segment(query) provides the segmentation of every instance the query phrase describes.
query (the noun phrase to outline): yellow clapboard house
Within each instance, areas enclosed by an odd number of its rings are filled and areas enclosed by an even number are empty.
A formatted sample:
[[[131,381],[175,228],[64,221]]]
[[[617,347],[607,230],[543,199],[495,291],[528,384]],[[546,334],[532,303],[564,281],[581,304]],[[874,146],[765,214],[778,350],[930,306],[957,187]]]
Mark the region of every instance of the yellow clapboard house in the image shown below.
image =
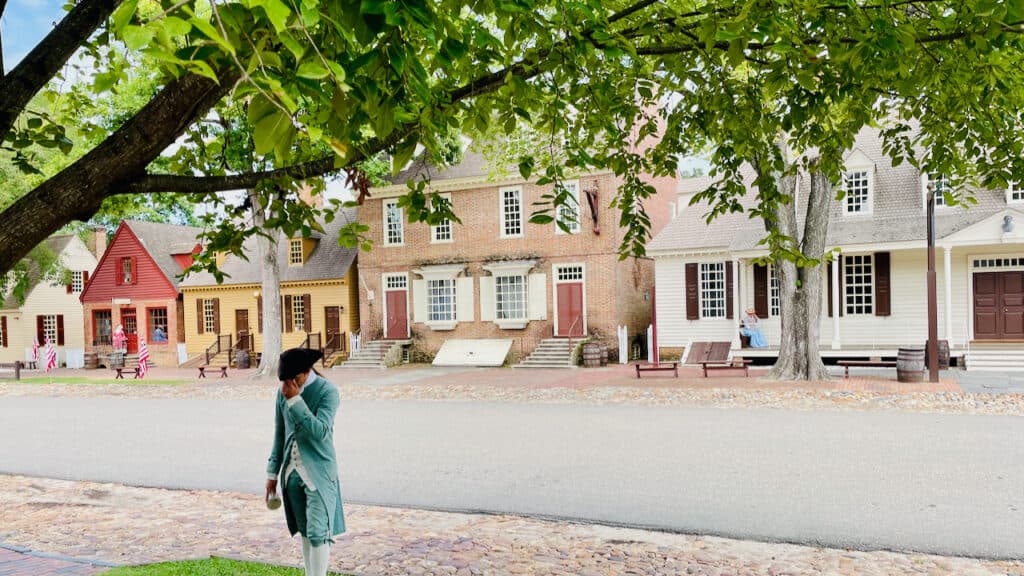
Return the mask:
[[[279,243],[277,257],[280,270],[282,331],[282,348],[306,347],[324,350],[328,367],[336,360],[347,357],[350,335],[359,329],[357,250],[338,246],[338,232],[341,227],[356,220],[356,210],[343,210],[328,224],[322,224],[325,233],[314,232],[310,237],[283,238]],[[218,266],[227,277],[219,285],[212,274],[204,272],[191,275],[181,283],[184,305],[185,339],[189,365],[226,365],[234,362],[242,349],[257,355],[262,349],[264,324],[263,320],[262,265],[257,251],[255,238],[249,238],[243,249],[249,261],[228,254]]]

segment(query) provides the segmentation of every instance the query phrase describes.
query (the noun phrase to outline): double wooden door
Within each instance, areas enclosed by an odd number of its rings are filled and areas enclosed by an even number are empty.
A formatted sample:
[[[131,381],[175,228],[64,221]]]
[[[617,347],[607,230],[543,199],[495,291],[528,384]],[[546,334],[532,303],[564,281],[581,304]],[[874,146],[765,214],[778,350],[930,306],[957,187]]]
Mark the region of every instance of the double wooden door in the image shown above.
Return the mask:
[[[974,302],[974,338],[981,340],[1011,340],[1024,339],[1024,271],[1008,271],[1006,272],[981,272],[973,274]]]

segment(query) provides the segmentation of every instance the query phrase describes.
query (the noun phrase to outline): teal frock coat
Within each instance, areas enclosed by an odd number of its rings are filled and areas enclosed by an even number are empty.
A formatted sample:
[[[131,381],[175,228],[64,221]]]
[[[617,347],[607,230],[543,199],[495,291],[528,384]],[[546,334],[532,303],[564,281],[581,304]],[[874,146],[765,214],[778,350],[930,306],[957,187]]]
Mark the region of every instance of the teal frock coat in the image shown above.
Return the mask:
[[[337,387],[312,372],[300,393],[302,400],[288,407],[282,392],[278,392],[276,401],[274,441],[267,468],[268,474],[281,475],[280,484],[283,490],[288,481],[283,475],[293,442],[297,443],[302,461],[316,490],[313,494],[322,499],[329,520],[328,535],[342,534],[346,529],[337,471],[338,467],[333,438],[333,425],[340,401]],[[294,535],[299,529],[294,513],[285,497],[285,512],[290,534]]]

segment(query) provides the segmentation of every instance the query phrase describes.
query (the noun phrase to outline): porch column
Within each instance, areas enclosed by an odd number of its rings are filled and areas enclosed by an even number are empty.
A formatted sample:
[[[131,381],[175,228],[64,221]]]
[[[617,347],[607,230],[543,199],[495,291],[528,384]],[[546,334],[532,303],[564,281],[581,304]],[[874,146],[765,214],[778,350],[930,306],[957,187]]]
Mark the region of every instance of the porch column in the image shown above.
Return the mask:
[[[737,322],[732,331],[732,349],[739,349],[741,345],[738,326],[741,324],[743,316],[741,315],[743,310],[741,307],[740,298],[741,291],[739,290],[740,280],[740,261],[738,258],[732,261],[732,275],[734,280],[733,285],[733,317]]]
[[[841,294],[839,279],[839,260],[836,260],[831,267],[832,297],[832,307],[833,311],[832,320],[832,338],[831,349],[836,350],[841,348],[840,328],[839,323],[840,316]]]
[[[951,347],[953,343],[953,327],[952,304],[952,296],[951,292],[952,286],[951,257],[952,247],[947,245],[943,247],[944,261],[944,294],[945,332],[945,338]]]

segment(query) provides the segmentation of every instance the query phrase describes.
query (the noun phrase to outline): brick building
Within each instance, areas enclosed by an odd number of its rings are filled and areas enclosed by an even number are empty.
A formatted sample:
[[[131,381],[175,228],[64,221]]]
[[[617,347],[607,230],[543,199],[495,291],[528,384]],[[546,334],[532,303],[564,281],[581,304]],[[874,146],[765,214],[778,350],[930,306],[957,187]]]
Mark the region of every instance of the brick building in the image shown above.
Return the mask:
[[[618,226],[620,211],[608,207],[620,182],[612,172],[583,174],[565,183],[579,201],[572,233],[566,233],[554,223],[541,225],[528,223],[533,207],[552,186],[537,186],[517,176],[497,181],[489,177],[485,158],[468,150],[462,163],[442,171],[418,162],[392,179],[394,185],[372,189],[360,210],[360,221],[368,226],[374,249],[360,256],[360,318],[364,342],[382,339],[412,342],[412,350],[422,359],[434,357],[446,341],[460,344],[464,356],[470,359],[485,340],[512,341],[506,360],[514,362],[525,358],[545,339],[587,336],[601,339],[616,347],[616,326],[627,325],[631,336],[645,329],[650,319],[649,289],[653,286],[653,264],[648,258],[619,260],[618,249],[624,235]],[[462,222],[445,222],[433,227],[423,223],[410,224],[396,200],[408,190],[405,181],[422,176],[429,173],[429,190],[445,196]],[[658,192],[644,203],[656,234],[669,220],[676,182],[674,178],[650,179]]]

